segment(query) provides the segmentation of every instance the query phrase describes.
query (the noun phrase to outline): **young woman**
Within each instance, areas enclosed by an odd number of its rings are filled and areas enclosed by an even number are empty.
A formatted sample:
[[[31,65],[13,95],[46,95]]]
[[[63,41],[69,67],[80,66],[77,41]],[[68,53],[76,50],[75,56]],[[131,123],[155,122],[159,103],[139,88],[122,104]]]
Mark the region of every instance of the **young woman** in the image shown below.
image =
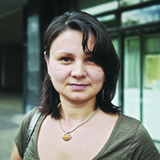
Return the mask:
[[[76,11],[71,13],[67,13],[54,19],[49,26],[45,33],[44,40],[44,44],[45,50],[44,55],[46,62],[46,74],[43,86],[41,101],[41,107],[38,108],[41,114],[39,118],[27,147],[25,149],[25,142],[30,122],[34,114],[37,109],[35,108],[25,116],[20,129],[15,139],[15,145],[11,156],[11,160],[53,160],[83,160],[95,160],[99,159],[120,160],[135,160],[139,159],[146,160],[156,160],[160,159],[159,154],[151,138],[146,130],[139,121],[124,115],[120,112],[118,107],[114,106],[111,102],[114,97],[120,66],[119,60],[112,43],[108,35],[106,30],[100,22],[89,14],[80,11]]]

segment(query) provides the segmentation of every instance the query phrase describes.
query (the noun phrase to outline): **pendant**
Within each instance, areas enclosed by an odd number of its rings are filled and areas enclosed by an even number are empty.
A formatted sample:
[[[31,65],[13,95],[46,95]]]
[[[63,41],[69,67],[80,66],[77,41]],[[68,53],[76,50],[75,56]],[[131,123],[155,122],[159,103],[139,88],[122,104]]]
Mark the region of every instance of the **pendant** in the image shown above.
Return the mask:
[[[62,139],[66,141],[70,140],[72,137],[67,131],[63,136],[62,134]]]

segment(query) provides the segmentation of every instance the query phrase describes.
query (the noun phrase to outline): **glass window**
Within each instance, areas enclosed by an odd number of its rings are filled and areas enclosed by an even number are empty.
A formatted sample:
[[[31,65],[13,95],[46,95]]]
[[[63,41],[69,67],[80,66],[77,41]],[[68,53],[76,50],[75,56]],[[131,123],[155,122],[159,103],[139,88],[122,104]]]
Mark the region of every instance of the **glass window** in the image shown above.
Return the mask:
[[[117,53],[118,54],[119,47],[118,46],[118,39],[116,38],[112,38],[112,42]]]
[[[106,29],[109,28],[111,28],[115,26],[115,15],[111,14],[113,15],[102,16],[104,17],[98,17],[97,19],[101,22],[102,22]]]
[[[149,131],[153,139],[158,140],[160,141],[160,127],[156,127],[159,126],[160,118],[160,72],[160,34],[158,35],[150,35],[145,37],[144,42],[144,70],[143,74],[144,79],[143,92],[143,123],[145,126]]]
[[[121,22],[122,22],[122,26],[127,26],[139,24],[143,24],[151,22],[159,21],[160,19],[160,5],[155,5],[148,7],[134,10],[130,11],[129,11],[122,13],[122,17]]]
[[[125,45],[124,64],[124,114],[132,116],[140,120],[140,42],[139,37],[135,36],[137,37],[131,37],[125,38]]]
[[[84,11],[90,14],[95,15],[106,12],[106,11],[110,11],[118,8],[118,1],[116,0],[111,1],[113,2],[109,2],[105,3],[92,7],[81,10]]]
[[[160,40],[160,34],[155,34],[157,35],[149,35],[144,37],[144,47],[143,45],[144,54],[142,55],[143,59],[142,76],[140,76],[141,72],[140,71],[141,64],[140,57],[140,40],[138,36],[125,38],[125,44],[124,65],[124,114],[132,116],[140,120],[142,120],[143,125],[145,126],[150,133],[152,138],[157,141],[160,141],[160,129],[159,125],[160,119],[160,99],[159,101],[160,95]],[[142,94],[142,98],[141,100],[140,92],[141,88],[140,83],[141,77],[143,78]],[[142,105],[141,107],[140,105],[142,101]],[[141,109],[142,106],[142,110]]]
[[[143,2],[150,1],[154,1],[152,0],[142,0]]]
[[[120,106],[119,97],[119,80],[117,83],[116,93],[114,98],[112,102],[114,105],[119,106]],[[111,40],[113,41],[112,42],[114,46],[117,53],[118,53],[118,48],[119,50],[118,45],[118,40],[119,39],[115,38]]]
[[[90,8],[91,7],[96,6],[100,4],[106,3],[106,0],[77,0],[77,5],[78,9]],[[111,1],[113,0],[107,0],[107,2]]]
[[[133,0],[135,1],[131,0],[133,1],[129,0],[120,0],[120,6],[124,6],[122,7],[127,6],[139,3],[142,1],[140,0]]]

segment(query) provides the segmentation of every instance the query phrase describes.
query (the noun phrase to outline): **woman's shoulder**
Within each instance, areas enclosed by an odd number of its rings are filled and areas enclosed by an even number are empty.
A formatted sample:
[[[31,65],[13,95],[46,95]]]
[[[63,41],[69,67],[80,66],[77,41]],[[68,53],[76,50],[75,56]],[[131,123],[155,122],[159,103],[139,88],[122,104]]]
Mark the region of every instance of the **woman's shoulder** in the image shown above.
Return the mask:
[[[141,134],[148,134],[148,131],[147,130],[143,125],[140,120],[137,119],[133,117],[126,115],[125,115],[122,113],[120,113],[119,120],[119,128],[120,128],[125,131],[129,132],[129,131],[137,135],[137,136],[140,135],[141,137]]]
[[[119,124],[117,128],[117,131],[116,138],[120,139],[117,141],[121,141],[124,146],[128,146],[126,151],[127,155],[127,157],[138,159],[149,159],[153,157],[158,158],[159,156],[159,154],[151,137],[148,131],[147,130],[140,121],[135,118],[120,113],[119,120]],[[142,150],[144,154],[142,154]]]
[[[119,119],[117,123],[118,123],[117,125],[118,131],[123,132],[121,133],[125,133],[125,135],[136,137],[141,137],[145,135],[149,135],[148,131],[147,130],[143,125],[140,120],[137,119],[133,117],[125,115],[121,113],[120,114]]]
[[[34,114],[38,109],[38,107],[36,107],[34,108],[27,113],[26,114],[23,119],[23,121],[27,121],[26,120],[30,121],[32,118]]]
[[[131,116],[124,114],[120,112],[119,114],[121,119],[122,117],[123,119],[123,121],[132,122],[137,123],[141,123],[140,120],[137,119]]]
[[[25,146],[25,142],[26,138],[25,138],[27,135],[28,128],[31,120],[35,112],[37,111],[38,107],[36,107],[34,108],[25,115],[22,121],[21,125],[17,134],[15,138],[15,142],[19,152],[20,156],[23,157],[24,150]]]
[[[116,145],[117,143],[122,143],[124,145],[130,144],[134,141],[133,140],[135,137],[139,139],[139,137],[140,139],[142,134],[148,134],[147,130],[144,128],[140,121],[135,118],[125,115],[122,112],[121,114],[120,112],[119,117],[113,131],[113,133]]]
[[[137,119],[133,117],[126,115],[125,116],[122,112],[121,114],[120,112],[118,121],[120,126],[124,129],[128,129],[132,128],[136,129],[140,126],[138,125],[141,125],[141,122]]]
[[[120,115],[121,123],[120,121],[120,126],[119,126],[121,129],[121,126],[124,131],[126,130],[130,130],[130,132],[134,133],[134,136],[139,137],[141,137],[145,135],[149,135],[148,131],[147,130],[143,125],[140,120],[137,119],[133,117],[125,115],[121,113]]]
[[[38,109],[38,107],[36,107],[31,110],[23,117],[22,122],[20,128],[21,129],[24,131],[26,131],[27,130],[31,120],[33,116]]]

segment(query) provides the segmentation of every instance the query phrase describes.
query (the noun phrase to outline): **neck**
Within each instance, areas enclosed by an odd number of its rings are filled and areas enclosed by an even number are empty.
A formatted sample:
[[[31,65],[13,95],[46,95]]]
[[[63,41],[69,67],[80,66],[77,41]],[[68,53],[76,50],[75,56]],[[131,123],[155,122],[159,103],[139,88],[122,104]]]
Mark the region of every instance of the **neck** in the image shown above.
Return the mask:
[[[77,123],[81,123],[82,122],[88,118],[94,113],[95,109],[95,101],[92,100],[87,102],[81,103],[71,103],[67,101],[63,100],[61,100],[61,112],[62,118],[60,119],[64,122],[62,123],[71,124],[69,125],[73,124],[73,125]]]

